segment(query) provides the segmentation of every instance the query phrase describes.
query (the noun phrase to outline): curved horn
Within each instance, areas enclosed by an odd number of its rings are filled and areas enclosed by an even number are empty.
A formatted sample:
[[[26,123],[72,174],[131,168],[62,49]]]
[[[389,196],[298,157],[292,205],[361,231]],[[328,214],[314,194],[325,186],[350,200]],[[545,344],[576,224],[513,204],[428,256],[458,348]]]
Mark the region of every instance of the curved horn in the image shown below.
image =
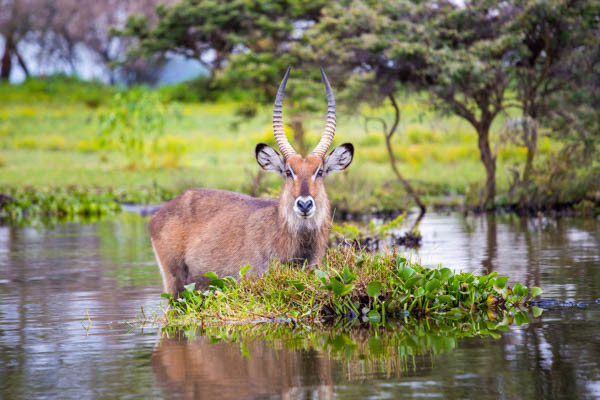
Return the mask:
[[[282,104],[285,88],[291,68],[291,65],[287,70],[278,90],[274,106],[273,117],[273,131],[278,146],[283,156],[286,160],[290,157],[297,154],[287,139],[284,131],[282,117]]]
[[[326,90],[328,106],[328,113],[325,130],[318,144],[312,154],[316,155],[322,158],[324,157],[332,142],[335,133],[336,123],[336,106],[334,96],[328,80],[322,67],[320,69],[322,77]]]

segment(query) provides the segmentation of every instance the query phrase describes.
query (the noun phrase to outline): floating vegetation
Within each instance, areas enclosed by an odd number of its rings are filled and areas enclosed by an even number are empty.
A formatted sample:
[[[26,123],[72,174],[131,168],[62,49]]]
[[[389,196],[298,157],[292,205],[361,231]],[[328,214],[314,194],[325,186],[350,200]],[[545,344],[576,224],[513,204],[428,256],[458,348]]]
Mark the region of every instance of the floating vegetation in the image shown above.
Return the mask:
[[[123,189],[99,188],[90,188],[70,186],[66,187],[34,188],[30,187],[20,188],[6,188],[0,195],[0,223],[23,225],[40,223],[47,224],[78,218],[86,221],[120,212],[122,203],[138,203],[145,204],[162,202],[172,197],[172,192],[157,187],[138,190],[130,192]]]
[[[200,291],[194,289],[194,284],[188,285],[177,300],[169,294],[163,294],[169,301],[169,307],[164,313],[164,326],[173,328],[236,321],[287,321],[300,325],[326,324],[341,319],[379,324],[388,321],[410,318],[427,320],[484,321],[486,329],[501,330],[514,322],[518,324],[530,321],[527,312],[532,298],[543,293],[539,287],[528,288],[519,283],[508,286],[508,277],[496,273],[480,276],[464,272],[454,272],[448,268],[427,268],[409,261],[397,252],[366,253],[350,248],[331,248],[319,270],[309,270],[288,265],[275,264],[262,278],[251,277],[249,265],[241,269],[239,279],[220,277],[210,271],[205,275],[211,279],[208,289]],[[534,316],[541,314],[542,308],[530,307]]]
[[[389,221],[377,224],[372,218],[366,227],[362,228],[358,225],[353,223],[333,224],[332,227],[336,244],[346,246],[373,251],[377,251],[386,247],[402,246],[407,247],[420,247],[422,238],[417,225],[403,233],[399,233],[405,221],[406,213],[404,213]]]

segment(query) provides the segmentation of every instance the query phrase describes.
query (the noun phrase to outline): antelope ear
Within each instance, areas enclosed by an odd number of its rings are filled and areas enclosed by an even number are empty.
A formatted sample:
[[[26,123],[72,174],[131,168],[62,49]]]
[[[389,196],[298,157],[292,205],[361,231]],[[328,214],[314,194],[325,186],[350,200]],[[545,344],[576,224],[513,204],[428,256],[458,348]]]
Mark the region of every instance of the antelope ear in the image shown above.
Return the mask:
[[[273,170],[285,178],[285,163],[282,157],[272,148],[264,143],[261,143],[256,146],[255,153],[258,164],[265,170]]]
[[[343,170],[349,166],[353,159],[354,150],[354,146],[350,143],[346,143],[339,146],[335,149],[325,158],[324,163],[324,174],[327,175],[334,171],[339,171]]]

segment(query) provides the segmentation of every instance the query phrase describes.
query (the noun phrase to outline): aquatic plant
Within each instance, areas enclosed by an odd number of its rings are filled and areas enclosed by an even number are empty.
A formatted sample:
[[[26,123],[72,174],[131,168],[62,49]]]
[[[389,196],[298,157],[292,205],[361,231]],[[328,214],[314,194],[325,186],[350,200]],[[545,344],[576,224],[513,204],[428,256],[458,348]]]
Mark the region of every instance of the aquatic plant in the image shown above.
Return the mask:
[[[319,324],[340,318],[359,319],[365,322],[381,323],[391,319],[414,318],[438,318],[465,321],[482,314],[491,327],[499,331],[514,321],[518,323],[528,321],[527,309],[532,298],[541,294],[542,289],[535,287],[531,290],[517,282],[512,288],[507,285],[508,278],[495,272],[480,276],[465,272],[455,272],[448,268],[427,268],[408,260],[396,251],[372,254],[348,248],[331,248],[319,270],[276,263],[262,278],[251,277],[251,267],[247,265],[241,269],[239,279],[218,276],[212,272],[205,274],[211,281],[207,290],[196,291],[193,284],[187,285],[179,299],[172,298],[170,294],[163,294],[169,301],[169,307],[165,310],[163,323],[169,327],[216,323],[226,321],[274,320],[293,321],[298,324]],[[533,315],[540,315],[541,309],[532,307]]]
[[[20,188],[14,187],[3,188],[3,192],[0,192],[0,223],[6,223],[16,225],[24,225],[40,223],[51,224],[63,220],[67,220],[77,217],[89,219],[116,214],[121,211],[121,203],[134,203],[143,204],[158,203],[174,197],[174,192],[156,186],[129,191],[125,188],[95,188],[74,186],[37,188],[29,187]]]
[[[362,226],[352,223],[332,224],[332,231],[334,234],[334,241],[339,245],[349,245],[361,249],[365,249],[375,251],[385,247],[387,241],[389,245],[395,245],[409,247],[419,247],[422,238],[418,228],[419,219],[404,234],[400,234],[399,231],[405,221],[406,213],[402,213],[395,218],[383,223],[377,224],[372,218],[366,226]]]

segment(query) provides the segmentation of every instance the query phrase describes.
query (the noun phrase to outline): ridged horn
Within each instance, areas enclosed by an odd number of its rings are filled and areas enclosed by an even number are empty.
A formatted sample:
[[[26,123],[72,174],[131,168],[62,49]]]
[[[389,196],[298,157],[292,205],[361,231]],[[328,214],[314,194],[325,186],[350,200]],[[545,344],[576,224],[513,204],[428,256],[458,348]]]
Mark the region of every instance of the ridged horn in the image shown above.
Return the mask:
[[[323,158],[331,145],[335,133],[336,125],[336,106],[334,96],[328,80],[322,67],[320,69],[322,77],[326,90],[328,106],[328,114],[324,133],[315,149],[313,150],[312,154]]]
[[[284,130],[282,116],[282,104],[286,85],[291,68],[291,65],[287,70],[278,90],[275,101],[273,115],[273,131],[279,149],[286,160],[290,157],[297,154],[287,139]]]

